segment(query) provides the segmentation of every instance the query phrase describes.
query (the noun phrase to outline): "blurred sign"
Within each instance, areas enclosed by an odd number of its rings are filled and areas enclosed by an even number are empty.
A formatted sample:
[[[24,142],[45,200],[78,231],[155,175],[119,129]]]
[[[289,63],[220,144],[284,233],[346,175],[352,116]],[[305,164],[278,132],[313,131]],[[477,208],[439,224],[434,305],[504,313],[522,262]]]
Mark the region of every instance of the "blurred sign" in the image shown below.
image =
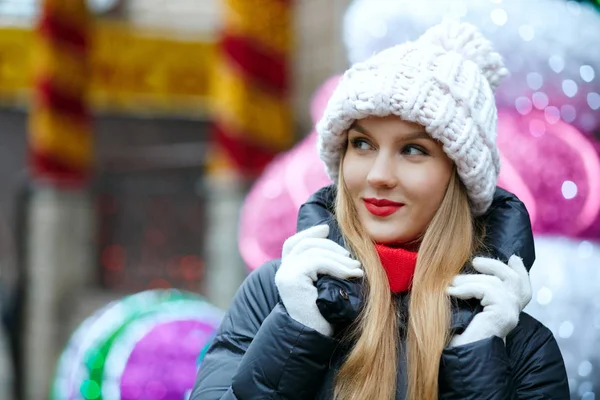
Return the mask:
[[[211,73],[215,50],[215,44],[208,40],[190,41],[170,38],[159,32],[142,31],[118,24],[105,22],[97,24],[93,39],[91,60],[92,64],[92,77],[90,92],[92,106],[97,109],[107,109],[113,111],[141,111],[185,114],[189,113],[206,112],[210,90]],[[27,98],[32,81],[32,64],[35,59],[34,32],[29,29],[4,27],[0,29],[0,101],[6,103],[19,102]]]

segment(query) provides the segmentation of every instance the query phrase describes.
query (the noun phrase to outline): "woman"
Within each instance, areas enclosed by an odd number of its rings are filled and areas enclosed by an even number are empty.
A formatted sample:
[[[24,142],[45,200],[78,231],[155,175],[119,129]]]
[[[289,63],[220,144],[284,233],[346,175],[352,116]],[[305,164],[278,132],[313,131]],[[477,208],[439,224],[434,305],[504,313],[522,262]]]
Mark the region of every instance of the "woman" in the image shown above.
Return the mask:
[[[530,267],[534,259],[530,224],[524,206],[513,196],[496,188],[500,158],[495,143],[497,114],[492,91],[506,73],[500,56],[472,25],[446,22],[429,30],[417,41],[390,48],[347,70],[318,125],[320,155],[335,185],[321,190],[300,209],[298,233],[285,242],[281,260],[271,261],[250,275],[241,287],[201,367],[191,399],[494,399],[569,398],[569,391],[562,357],[550,330],[522,311],[531,298],[531,288],[525,264]]]

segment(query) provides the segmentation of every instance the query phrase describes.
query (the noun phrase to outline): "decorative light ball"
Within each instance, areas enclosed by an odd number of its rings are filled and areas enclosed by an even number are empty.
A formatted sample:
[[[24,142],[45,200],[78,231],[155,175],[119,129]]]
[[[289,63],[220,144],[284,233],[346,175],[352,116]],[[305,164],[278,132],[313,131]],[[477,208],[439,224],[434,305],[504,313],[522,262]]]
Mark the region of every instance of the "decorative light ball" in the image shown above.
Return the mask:
[[[573,126],[560,120],[549,119],[546,113],[535,109],[525,116],[511,109],[503,110],[499,111],[497,142],[502,156],[502,166],[498,184],[517,195],[526,205],[531,218],[534,231],[539,234],[556,234],[572,237],[587,237],[600,239],[600,145],[583,134]]]
[[[126,400],[147,399],[178,400],[185,399],[193,387],[197,371],[198,357],[214,335],[222,318],[222,312],[195,294],[173,290],[154,290],[139,293],[109,304],[83,322],[72,336],[59,361],[51,398],[58,400],[79,400],[112,399]]]
[[[597,350],[600,346],[600,242],[573,239],[561,237],[537,236],[536,241],[536,261],[531,271],[533,298],[525,311],[540,321],[552,331],[562,352],[566,367],[573,399],[592,399],[600,396],[600,354]]]
[[[595,51],[600,33],[600,13],[593,5],[564,0],[516,1],[478,0],[354,0],[347,10],[344,21],[344,38],[350,63],[359,62],[384,49],[409,40],[415,40],[428,28],[438,23],[445,17],[454,17],[478,26],[486,37],[490,39],[498,52],[503,55],[511,76],[502,83],[496,92],[498,105],[504,109],[513,108],[525,113],[532,109],[547,110],[588,135],[600,127],[600,52]]]

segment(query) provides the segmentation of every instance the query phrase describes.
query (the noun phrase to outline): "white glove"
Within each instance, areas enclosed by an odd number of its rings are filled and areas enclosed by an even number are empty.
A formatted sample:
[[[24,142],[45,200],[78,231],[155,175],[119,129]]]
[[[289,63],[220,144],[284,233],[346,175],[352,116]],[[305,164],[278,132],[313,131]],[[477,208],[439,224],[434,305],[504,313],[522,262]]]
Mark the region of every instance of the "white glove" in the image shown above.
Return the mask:
[[[316,303],[318,292],[315,285],[318,275],[328,275],[342,279],[359,278],[363,276],[360,262],[350,258],[350,253],[345,249],[327,238],[329,231],[329,225],[319,225],[298,233],[286,240],[283,247],[281,264],[275,276],[275,282],[284,305],[289,315],[295,320],[327,336],[331,336],[333,332],[333,327],[321,314]]]
[[[480,300],[483,310],[475,316],[463,333],[453,337],[450,343],[451,347],[458,346],[496,336],[505,340],[507,335],[517,326],[520,313],[530,301],[532,297],[532,291],[529,275],[523,264],[522,259],[514,255],[508,260],[508,265],[498,260],[480,257],[473,259],[472,266],[482,274],[457,275],[446,292],[450,295],[462,299],[476,298]]]

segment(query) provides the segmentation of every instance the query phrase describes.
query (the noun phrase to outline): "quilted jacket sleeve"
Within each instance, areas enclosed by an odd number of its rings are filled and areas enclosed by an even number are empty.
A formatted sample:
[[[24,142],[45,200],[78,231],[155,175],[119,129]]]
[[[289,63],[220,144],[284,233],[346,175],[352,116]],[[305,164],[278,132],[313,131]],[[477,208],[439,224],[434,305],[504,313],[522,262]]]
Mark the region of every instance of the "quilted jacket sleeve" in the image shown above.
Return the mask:
[[[521,399],[553,399],[568,400],[570,395],[565,367],[559,348],[552,334],[547,328],[527,314],[522,313],[519,324],[507,338],[506,346],[502,339],[495,337],[462,346],[445,349],[443,353],[440,368],[440,399],[506,400]]]
[[[293,320],[280,302],[274,280],[274,276],[279,263],[275,261],[266,264],[255,271],[247,278],[238,291],[207,354],[202,362],[190,400],[211,400],[300,399],[314,398],[317,391],[320,387],[335,346],[335,341]]]
[[[567,374],[561,352],[551,331],[541,323],[526,313],[521,313],[521,324],[507,337],[507,347],[511,361],[512,373],[516,389],[518,399],[570,399]]]

